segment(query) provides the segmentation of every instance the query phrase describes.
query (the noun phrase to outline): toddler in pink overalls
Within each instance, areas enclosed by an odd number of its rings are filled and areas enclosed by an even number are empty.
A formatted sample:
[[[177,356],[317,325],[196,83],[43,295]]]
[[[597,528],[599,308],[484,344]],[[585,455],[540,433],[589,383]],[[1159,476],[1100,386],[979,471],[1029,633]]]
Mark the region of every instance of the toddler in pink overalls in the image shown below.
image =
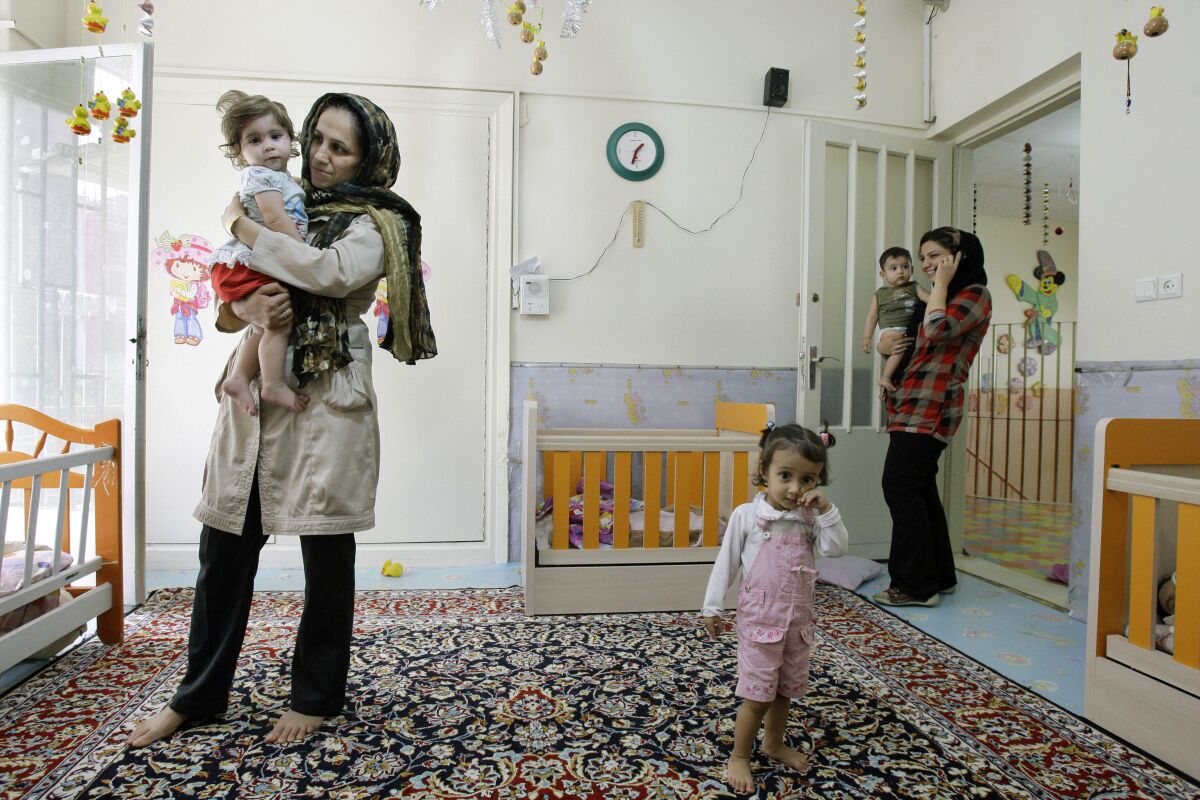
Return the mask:
[[[791,700],[804,696],[808,684],[810,651],[813,638],[813,606],[816,577],[814,554],[832,558],[846,553],[848,534],[837,509],[818,487],[828,484],[827,451],[835,442],[827,430],[817,433],[793,424],[776,427],[769,423],[760,440],[760,465],[753,482],[765,490],[732,512],[707,589],[703,611],[705,629],[716,640],[722,628],[723,598],[741,567],[743,576],[738,595],[737,621],[739,673],[736,695],[744,699],[737,714],[733,752],[727,764],[727,783],[738,793],[750,793],[755,787],[750,765],[754,741],[765,718],[762,753],[803,773],[808,769],[808,756],[786,745],[784,738]]]

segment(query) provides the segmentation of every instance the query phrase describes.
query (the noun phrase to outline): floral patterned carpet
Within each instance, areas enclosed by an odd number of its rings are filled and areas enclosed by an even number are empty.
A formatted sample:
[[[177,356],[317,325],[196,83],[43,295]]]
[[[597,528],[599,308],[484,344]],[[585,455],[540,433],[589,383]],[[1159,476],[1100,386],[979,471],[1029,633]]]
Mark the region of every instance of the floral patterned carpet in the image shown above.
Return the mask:
[[[189,728],[140,752],[123,749],[129,729],[168,700],[184,668],[191,590],[161,590],[127,619],[126,643],[110,648],[91,640],[0,698],[0,798],[183,797],[222,798],[351,797],[488,798],[732,798],[721,777],[734,732],[736,651],[732,634],[715,644],[701,637],[695,613],[525,618],[520,588],[441,591],[363,591],[358,596],[349,707],[308,741],[285,747],[261,741],[288,697],[286,668],[303,595],[295,592],[258,593],[230,709],[225,717]],[[818,630],[809,696],[795,707],[789,731],[794,746],[814,752],[809,774],[800,776],[757,756],[758,797],[931,798],[1169,798],[1198,796],[1199,786],[844,589],[818,587]]]

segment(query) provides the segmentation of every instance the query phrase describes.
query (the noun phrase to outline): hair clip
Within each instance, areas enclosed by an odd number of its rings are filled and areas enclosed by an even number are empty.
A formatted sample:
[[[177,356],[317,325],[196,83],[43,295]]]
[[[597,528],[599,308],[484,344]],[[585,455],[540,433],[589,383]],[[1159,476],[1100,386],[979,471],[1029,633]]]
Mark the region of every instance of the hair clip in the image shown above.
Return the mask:
[[[776,425],[774,421],[768,420],[765,427],[767,432],[771,432],[775,429]]]
[[[824,445],[828,447],[829,441],[829,433],[826,431],[822,431],[818,433],[818,435]]]

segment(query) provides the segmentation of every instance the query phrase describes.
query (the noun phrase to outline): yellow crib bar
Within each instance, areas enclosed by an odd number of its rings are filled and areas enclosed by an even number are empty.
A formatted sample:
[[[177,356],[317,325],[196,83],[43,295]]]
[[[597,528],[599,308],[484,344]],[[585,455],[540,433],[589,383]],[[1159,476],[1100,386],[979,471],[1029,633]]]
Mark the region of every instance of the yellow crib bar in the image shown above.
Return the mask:
[[[1153,649],[1153,626],[1156,604],[1156,590],[1154,548],[1155,501],[1152,497],[1132,495],[1130,572],[1129,629],[1128,639],[1131,643],[1146,649]]]
[[[1174,657],[1177,662],[1194,669],[1200,669],[1200,505],[1180,502],[1178,509],[1178,539],[1177,546],[1175,652]]]
[[[644,471],[644,508],[645,520],[644,525],[643,548],[659,548],[660,524],[660,514],[662,506],[661,492],[662,472],[662,452],[646,452],[643,459]]]
[[[697,483],[695,479],[695,471],[692,464],[698,454],[687,452],[676,453],[673,541],[672,546],[678,548],[687,547],[689,543],[690,517],[690,507],[694,489]]]
[[[628,549],[629,545],[632,462],[632,454],[628,452],[616,452],[614,456],[613,498],[614,502],[613,533],[613,549]]]
[[[705,547],[717,547],[720,494],[720,466],[721,458],[719,452],[705,452],[704,457],[704,470],[703,529],[701,545]]]
[[[583,454],[584,510],[583,549],[598,549],[600,545],[599,537],[600,523],[600,484],[606,473],[606,461],[604,452],[589,451]]]
[[[733,456],[733,473],[732,506],[736,507],[748,501],[749,497],[749,483],[748,479],[749,465],[748,452],[736,452]]]
[[[560,452],[552,459],[553,470],[553,495],[554,499],[553,518],[552,549],[566,550],[569,546],[569,516],[570,500],[573,485],[571,470],[571,460],[568,453]]]

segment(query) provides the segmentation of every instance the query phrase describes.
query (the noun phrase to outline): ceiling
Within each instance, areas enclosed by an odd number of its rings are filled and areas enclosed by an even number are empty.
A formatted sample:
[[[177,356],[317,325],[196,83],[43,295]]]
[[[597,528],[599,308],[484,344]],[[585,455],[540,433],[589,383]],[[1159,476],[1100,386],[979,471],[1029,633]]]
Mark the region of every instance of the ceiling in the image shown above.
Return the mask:
[[[974,179],[977,192],[976,211],[981,215],[1024,218],[1024,144],[1029,143],[1032,148],[1031,207],[1032,225],[1040,225],[1042,210],[1042,195],[1044,184],[1049,183],[1050,197],[1049,215],[1052,219],[1078,221],[1080,113],[1080,105],[1078,101],[974,150]],[[1068,200],[1068,187],[1073,183],[1075,202]]]

